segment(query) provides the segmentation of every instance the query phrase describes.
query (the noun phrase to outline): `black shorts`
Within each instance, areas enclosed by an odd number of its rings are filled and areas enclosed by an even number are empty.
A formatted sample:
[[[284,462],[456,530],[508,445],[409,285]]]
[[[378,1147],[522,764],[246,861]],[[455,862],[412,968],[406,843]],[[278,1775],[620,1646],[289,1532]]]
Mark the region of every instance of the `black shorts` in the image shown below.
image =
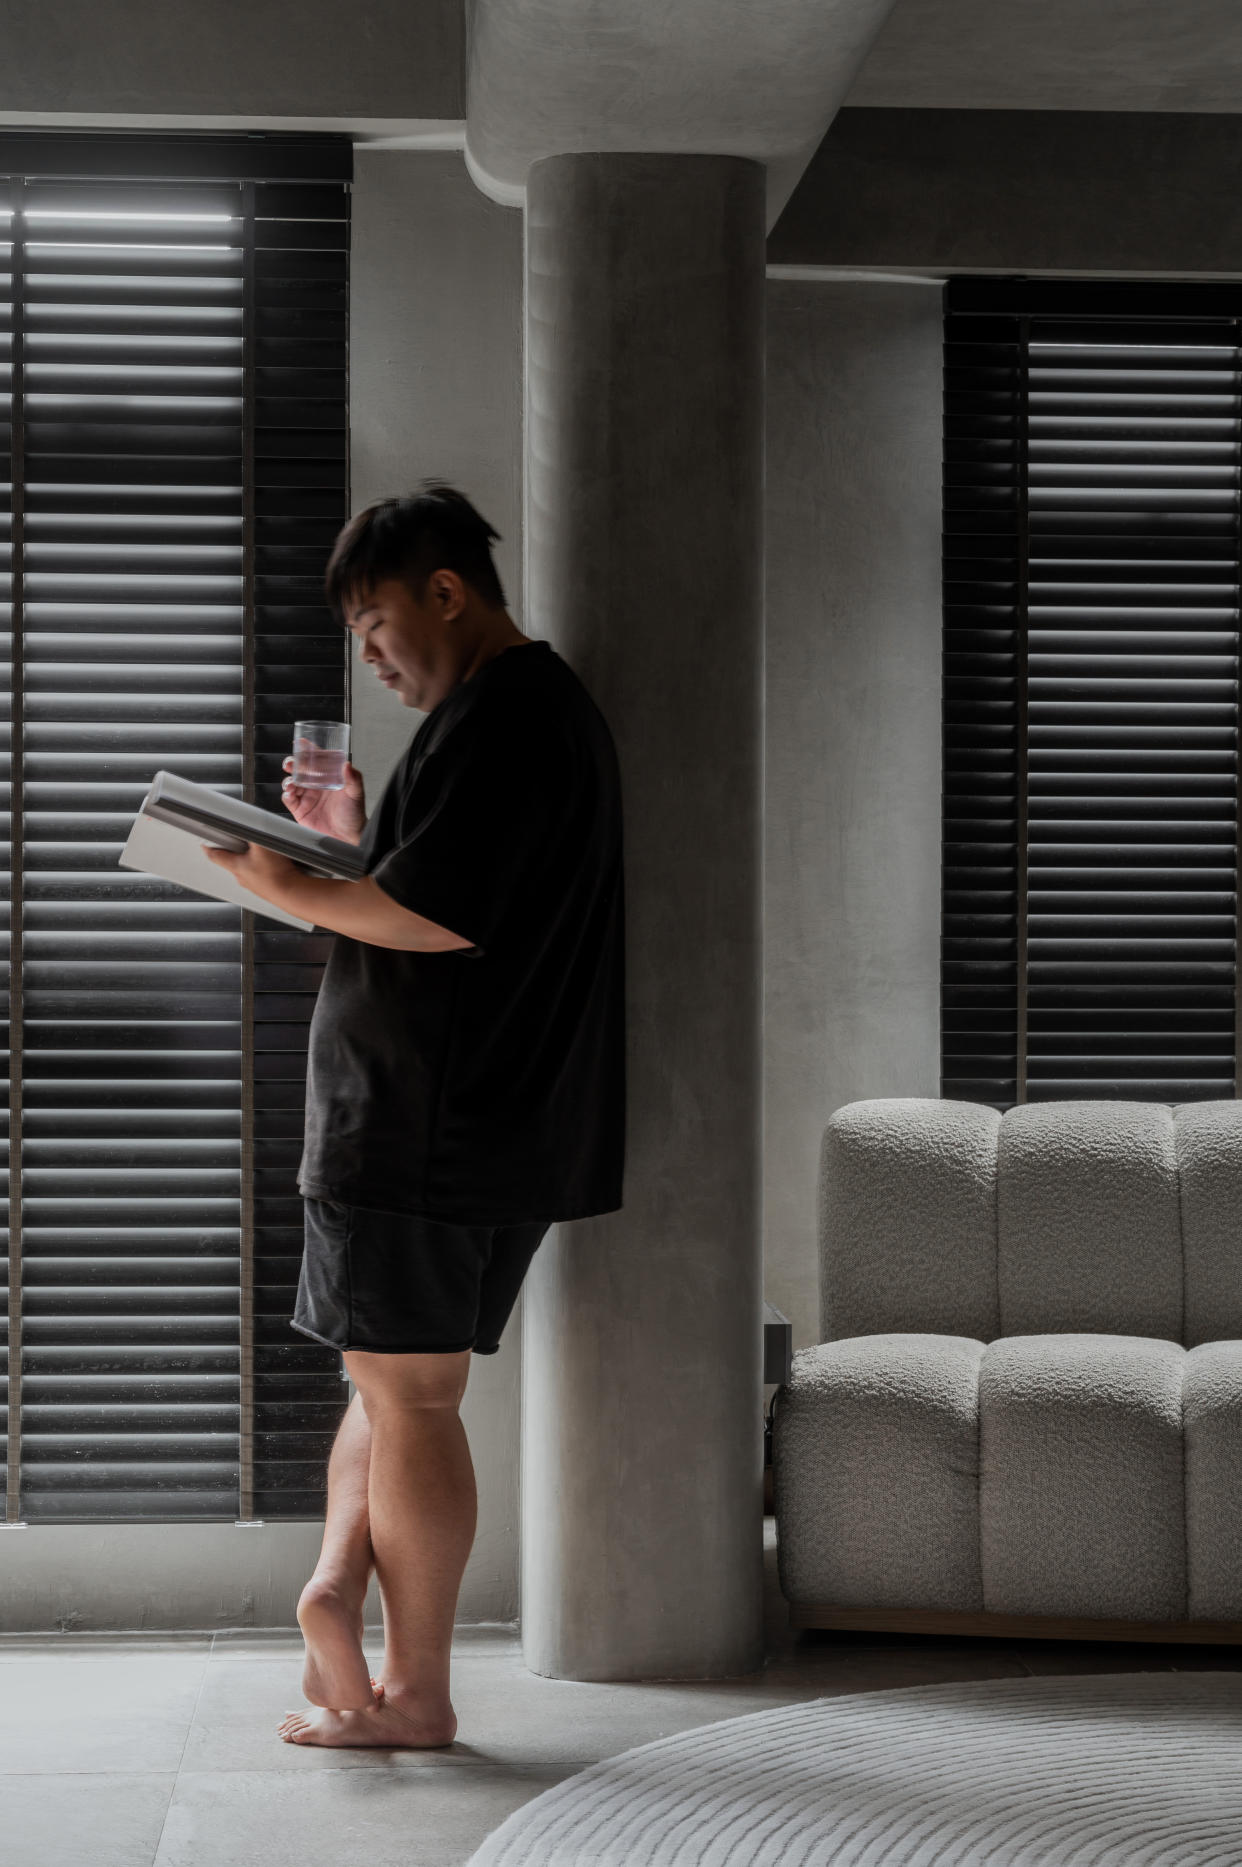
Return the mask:
[[[304,1246],[292,1328],[334,1349],[379,1353],[446,1353],[470,1349],[479,1354],[494,1354],[530,1263],[551,1222],[491,1226],[440,1222],[407,1213],[370,1209],[304,1196]]]

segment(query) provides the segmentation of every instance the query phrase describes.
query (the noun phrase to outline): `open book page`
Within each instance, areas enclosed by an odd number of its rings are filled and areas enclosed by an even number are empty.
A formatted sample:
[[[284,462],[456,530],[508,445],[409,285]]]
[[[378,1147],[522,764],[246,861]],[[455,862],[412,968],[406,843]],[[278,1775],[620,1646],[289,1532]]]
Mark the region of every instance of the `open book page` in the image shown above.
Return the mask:
[[[211,862],[200,845],[211,837],[196,836],[139,812],[119,861],[120,866],[154,875],[213,899],[231,902],[286,925],[310,930],[316,924],[296,916],[253,894],[228,870]]]

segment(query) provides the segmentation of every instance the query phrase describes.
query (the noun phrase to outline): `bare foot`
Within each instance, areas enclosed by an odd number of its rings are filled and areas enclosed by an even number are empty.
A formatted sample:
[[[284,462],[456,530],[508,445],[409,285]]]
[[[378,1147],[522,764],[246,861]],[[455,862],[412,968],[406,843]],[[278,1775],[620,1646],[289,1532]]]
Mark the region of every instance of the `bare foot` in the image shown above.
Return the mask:
[[[374,1694],[369,1708],[324,1711],[314,1720],[297,1711],[289,1711],[277,1729],[284,1741],[303,1745],[337,1747],[432,1748],[452,1744],[458,1723],[450,1705],[446,1714],[432,1714],[412,1704],[406,1714],[379,1694]]]
[[[302,1681],[303,1694],[311,1704],[336,1710],[366,1708],[375,1702],[377,1696],[362,1648],[362,1598],[351,1599],[337,1586],[312,1578],[303,1589],[297,1608],[297,1618],[306,1642],[306,1657]]]

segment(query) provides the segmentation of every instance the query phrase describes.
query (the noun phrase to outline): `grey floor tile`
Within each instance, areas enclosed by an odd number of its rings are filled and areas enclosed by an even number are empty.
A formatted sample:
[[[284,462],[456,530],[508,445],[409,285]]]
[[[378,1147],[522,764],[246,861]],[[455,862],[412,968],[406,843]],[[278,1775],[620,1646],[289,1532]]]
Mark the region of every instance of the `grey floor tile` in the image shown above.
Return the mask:
[[[173,1774],[117,1774],[10,1777],[0,1780],[0,1831],[6,1867],[151,1867],[175,1781]]]
[[[830,1642],[814,1642],[796,1651],[773,1655],[765,1672],[770,1685],[798,1685],[804,1697],[966,1680],[1025,1676],[1028,1670],[1013,1647],[978,1640],[949,1643],[931,1642],[925,1647],[916,1642],[876,1647],[853,1645],[839,1647]]]
[[[183,1769],[198,1772],[312,1770],[325,1767],[358,1768],[374,1765],[376,1753],[362,1750],[335,1750],[284,1743],[275,1729],[288,1709],[314,1714],[301,1692],[301,1652],[288,1658],[230,1659],[208,1666],[185,1748]],[[431,1751],[397,1751],[380,1753],[402,1766],[416,1766],[454,1756],[453,1747]]]
[[[1027,1670],[1014,1653],[985,1642],[934,1643],[929,1651],[907,1644],[870,1648],[852,1639],[841,1648],[814,1639],[796,1652],[775,1658],[764,1671],[736,1679],[701,1683],[666,1682],[595,1684],[545,1679],[527,1671],[515,1638],[486,1647],[462,1641],[455,1643],[452,1690],[460,1727],[456,1744],[446,1751],[384,1753],[406,1765],[424,1764],[429,1757],[521,1768],[587,1763],[676,1731],[818,1696],[972,1678],[1024,1676]],[[300,1647],[275,1658],[259,1649],[259,1657],[243,1659],[239,1651],[210,1662],[186,1748],[184,1768],[201,1771],[323,1768],[322,1749],[284,1745],[274,1729],[287,1708],[302,1708]],[[365,1767],[367,1752],[333,1751],[340,1768]],[[367,1653],[378,1673],[381,1655]]]
[[[213,1643],[210,1656],[212,1665],[268,1661],[293,1667],[299,1675],[306,1651],[301,1633],[296,1630],[290,1635],[251,1635],[245,1639],[231,1638]],[[384,1646],[382,1630],[374,1633],[368,1629],[364,1638],[364,1650],[374,1672],[379,1672]]]
[[[1040,1675],[1170,1671],[1184,1667],[1190,1669],[1196,1665],[1195,1654],[1219,1650],[1153,1643],[1042,1641],[1015,1642],[1014,1649],[1029,1673]],[[1242,1652],[1235,1648],[1235,1664],[1242,1667]]]
[[[421,1766],[432,1760],[523,1768],[578,1765],[675,1731],[805,1696],[793,1687],[765,1690],[761,1679],[744,1686],[594,1685],[545,1680],[528,1672],[516,1655],[454,1659],[452,1690],[460,1728],[455,1744],[440,1751],[387,1751],[396,1766]],[[300,1690],[301,1663],[259,1659],[246,1664],[235,1659],[208,1669],[187,1743],[183,1768],[196,1771],[256,1771],[321,1769],[329,1756],[339,1768],[367,1767],[369,1752],[286,1745],[275,1730],[286,1709],[307,1709]]]
[[[195,1867],[320,1867],[458,1867],[513,1809],[589,1762],[675,1732],[792,1702],[845,1693],[1036,1673],[1221,1668],[1242,1673],[1242,1648],[997,1641],[794,1631],[771,1579],[775,1556],[768,1527],[767,1665],[755,1675],[707,1683],[651,1682],[600,1685],[543,1679],[525,1669],[517,1629],[505,1624],[457,1630],[452,1687],[461,1728],[455,1745],[436,1751],[334,1750],[283,1744],[275,1730],[287,1706],[301,1708],[302,1639],[297,1629],[229,1629],[212,1636],[24,1636],[0,1643],[0,1795],[16,1787],[19,1823],[0,1828],[20,1835],[30,1858],[7,1849],[13,1867]],[[365,1647],[373,1672],[382,1667],[382,1629],[368,1629]],[[152,1853],[171,1777],[181,1764],[153,1864]],[[103,1813],[93,1826],[82,1813],[93,1795]],[[3,1772],[42,1772],[19,1786]]]
[[[302,1650],[303,1642],[300,1631],[297,1627],[287,1630],[279,1629],[245,1630],[237,1629],[221,1630],[212,1641],[211,1650],[213,1659],[280,1657]],[[382,1643],[382,1637],[377,1635],[377,1643]]]
[[[381,1753],[367,1769],[327,1768],[314,1772],[182,1773],[177,1782],[153,1867],[315,1867],[459,1867],[512,1811],[564,1778],[565,1772],[554,1767],[522,1772],[482,1768],[439,1772],[388,1768]]]
[[[0,1670],[0,1776],[34,1773],[117,1771],[130,1774],[138,1770],[160,1773],[177,1770],[207,1662],[206,1650],[190,1655],[159,1653],[89,1659],[31,1656],[9,1659]]]
[[[858,1652],[770,1662],[761,1674],[709,1683],[651,1683],[588,1685],[538,1679],[518,1663],[493,1663],[476,1669],[467,1661],[455,1664],[453,1694],[459,1720],[459,1741],[468,1741],[480,1757],[507,1762],[535,1761],[539,1756],[596,1759],[680,1730],[823,1696],[968,1679],[1022,1677],[1026,1670],[1014,1654],[993,1650],[926,1654],[909,1647],[878,1653]]]
[[[532,1675],[517,1661],[477,1665],[461,1660],[454,1667],[452,1692],[459,1723],[458,1742],[482,1763],[531,1768],[542,1760],[587,1763],[673,1733],[812,1696],[796,1685],[768,1684],[760,1674],[749,1680],[686,1684],[670,1682],[600,1684],[549,1680]]]

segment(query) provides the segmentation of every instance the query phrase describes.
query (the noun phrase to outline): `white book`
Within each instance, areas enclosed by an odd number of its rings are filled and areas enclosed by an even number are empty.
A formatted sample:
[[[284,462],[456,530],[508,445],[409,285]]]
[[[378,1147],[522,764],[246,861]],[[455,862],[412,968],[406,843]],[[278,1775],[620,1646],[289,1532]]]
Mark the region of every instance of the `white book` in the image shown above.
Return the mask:
[[[254,842],[288,857],[313,874],[353,882],[365,876],[365,863],[359,847],[162,769],[157,772],[138,812],[118,865],[161,877],[201,895],[245,907],[279,922],[308,930],[317,924],[285,911],[253,894],[228,870],[211,862],[200,845],[204,843],[239,851]]]

